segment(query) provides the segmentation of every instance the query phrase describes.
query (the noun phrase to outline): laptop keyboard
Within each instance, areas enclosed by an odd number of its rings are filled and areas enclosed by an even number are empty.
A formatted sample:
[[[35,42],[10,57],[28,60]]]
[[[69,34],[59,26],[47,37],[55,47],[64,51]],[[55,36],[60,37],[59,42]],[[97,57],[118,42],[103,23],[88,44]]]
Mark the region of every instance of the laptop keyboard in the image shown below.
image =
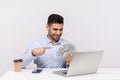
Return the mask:
[[[60,71],[64,74],[68,74],[67,73],[68,70],[62,70]]]

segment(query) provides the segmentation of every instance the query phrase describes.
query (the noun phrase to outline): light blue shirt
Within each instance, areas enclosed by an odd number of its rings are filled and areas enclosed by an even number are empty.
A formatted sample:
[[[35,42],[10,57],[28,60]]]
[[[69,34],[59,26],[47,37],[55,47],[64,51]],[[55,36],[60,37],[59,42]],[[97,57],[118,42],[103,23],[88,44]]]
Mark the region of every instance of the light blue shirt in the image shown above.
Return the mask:
[[[23,56],[23,66],[21,67],[26,68],[33,59],[36,64],[37,64],[37,68],[65,68],[66,66],[65,60],[63,56],[58,56],[57,57],[56,52],[61,45],[67,42],[68,42],[68,41],[61,38],[57,43],[53,44],[51,42],[48,38],[49,37],[44,37],[46,38],[43,38],[34,42],[26,51]],[[39,56],[33,56],[31,52],[31,51],[36,48],[40,48],[41,47],[52,47],[50,49],[46,49],[45,53],[43,55]]]

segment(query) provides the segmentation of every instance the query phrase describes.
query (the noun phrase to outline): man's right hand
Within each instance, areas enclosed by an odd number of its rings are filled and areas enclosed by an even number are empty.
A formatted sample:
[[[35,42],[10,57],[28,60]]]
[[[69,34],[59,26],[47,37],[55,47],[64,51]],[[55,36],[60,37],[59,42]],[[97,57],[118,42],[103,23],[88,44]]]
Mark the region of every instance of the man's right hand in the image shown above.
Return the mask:
[[[35,56],[40,56],[45,53],[46,49],[50,49],[52,47],[43,47],[39,48],[36,48],[32,50],[32,55]]]

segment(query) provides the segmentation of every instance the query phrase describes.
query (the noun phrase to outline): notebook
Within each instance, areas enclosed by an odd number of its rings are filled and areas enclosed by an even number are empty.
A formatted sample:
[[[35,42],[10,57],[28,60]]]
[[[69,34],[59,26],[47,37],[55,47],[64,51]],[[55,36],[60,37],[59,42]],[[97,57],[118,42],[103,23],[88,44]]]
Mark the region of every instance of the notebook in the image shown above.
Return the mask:
[[[66,70],[55,71],[52,73],[59,75],[64,76],[68,77],[66,76],[74,76],[86,74],[96,73],[99,65],[100,63],[100,61],[104,51],[100,50],[102,51],[93,51],[81,52],[77,52],[72,54],[71,61],[68,69]]]

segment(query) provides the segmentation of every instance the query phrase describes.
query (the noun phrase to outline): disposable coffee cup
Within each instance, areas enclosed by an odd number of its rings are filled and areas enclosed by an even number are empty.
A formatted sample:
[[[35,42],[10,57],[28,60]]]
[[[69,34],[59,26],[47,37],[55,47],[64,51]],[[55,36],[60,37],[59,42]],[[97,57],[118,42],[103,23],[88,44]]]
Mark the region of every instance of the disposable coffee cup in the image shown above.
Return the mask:
[[[14,62],[14,68],[15,72],[21,72],[22,70],[22,64],[23,60],[21,59],[15,59]]]

